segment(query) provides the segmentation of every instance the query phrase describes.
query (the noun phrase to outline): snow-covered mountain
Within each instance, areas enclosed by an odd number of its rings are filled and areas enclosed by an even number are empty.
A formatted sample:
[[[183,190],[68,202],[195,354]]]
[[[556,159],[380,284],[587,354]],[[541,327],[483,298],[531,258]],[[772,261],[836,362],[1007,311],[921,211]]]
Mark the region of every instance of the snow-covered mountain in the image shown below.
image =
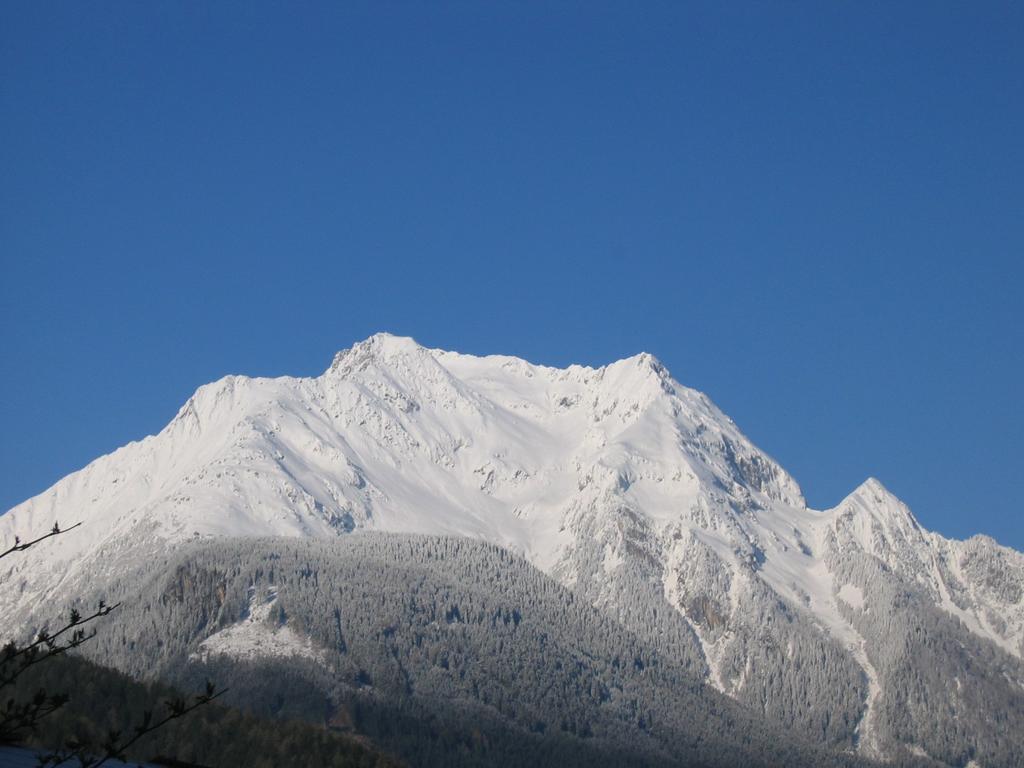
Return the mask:
[[[709,683],[766,715],[868,755],[887,756],[900,747],[937,754],[949,736],[941,718],[960,718],[975,699],[970,686],[1021,709],[1024,693],[1024,556],[981,536],[957,542],[922,529],[908,508],[871,478],[830,511],[809,509],[795,480],[749,441],[705,395],[677,383],[656,359],[645,353],[599,368],[548,368],[505,356],[478,357],[425,348],[410,339],[379,334],[339,354],[320,377],[267,379],[230,376],[200,388],[161,432],[97,460],[0,517],[0,540],[30,537],[54,525],[84,521],[80,530],[29,550],[5,570],[0,617],[13,626],[26,620],[44,597],[71,593],[81,582],[109,579],[154,550],[197,537],[284,536],[332,537],[363,529],[476,537],[510,548],[635,631],[644,631],[646,612],[670,606],[688,621]],[[893,644],[921,630],[963,647],[956,659],[941,649],[946,677],[928,678],[917,703],[907,700],[903,677],[917,662]],[[929,701],[940,694],[950,712],[929,720]],[[952,745],[952,753],[972,759],[977,747]],[[832,715],[846,707],[850,715],[838,723]]]

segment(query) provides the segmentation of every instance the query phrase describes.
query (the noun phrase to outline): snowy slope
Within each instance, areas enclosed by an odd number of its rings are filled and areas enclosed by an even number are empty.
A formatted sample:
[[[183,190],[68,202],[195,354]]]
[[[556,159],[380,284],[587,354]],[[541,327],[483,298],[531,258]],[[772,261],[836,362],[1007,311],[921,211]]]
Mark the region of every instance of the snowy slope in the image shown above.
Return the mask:
[[[553,568],[573,539],[568,527],[582,506],[611,493],[630,498],[659,526],[675,519],[679,511],[710,503],[707,490],[734,487],[745,497],[746,471],[757,495],[803,508],[799,488],[779,467],[758,452],[702,394],[678,386],[652,357],[643,354],[599,369],[576,367],[558,371],[503,357],[478,358],[422,348],[410,340],[380,334],[339,354],[326,374],[314,379],[252,379],[234,375],[200,388],[162,432],[103,457],[0,518],[0,534],[8,537],[48,528],[54,519],[87,521],[83,529],[35,555],[72,566],[83,556],[131,537],[134,542],[208,535],[331,535],[358,527],[481,536],[524,552],[545,568]]]
[[[264,379],[230,376],[200,388],[161,432],[101,458],[0,517],[0,540],[32,536],[54,524],[84,521],[82,528],[3,564],[3,582],[19,586],[0,595],[0,617],[16,625],[49,594],[67,594],[83,579],[115,578],[120,568],[173,541],[210,536],[335,536],[359,529],[480,537],[515,550],[580,594],[631,622],[631,595],[651,587],[689,621],[709,665],[709,682],[727,693],[756,702],[768,671],[752,662],[749,643],[764,630],[750,617],[790,606],[795,635],[775,635],[793,659],[810,631],[828,643],[807,656],[843,649],[866,680],[861,716],[852,739],[862,751],[882,753],[871,732],[880,679],[855,616],[871,609],[873,596],[843,576],[853,556],[868,555],[973,632],[1019,659],[1024,655],[1024,557],[982,537],[959,543],[923,530],[906,507],[871,479],[831,511],[810,510],[793,478],[741,434],[736,425],[702,394],[677,383],[656,359],[644,353],[603,367],[549,368],[502,356],[477,357],[424,348],[410,339],[379,334],[340,353],[321,377]],[[791,717],[789,703],[757,703]]]

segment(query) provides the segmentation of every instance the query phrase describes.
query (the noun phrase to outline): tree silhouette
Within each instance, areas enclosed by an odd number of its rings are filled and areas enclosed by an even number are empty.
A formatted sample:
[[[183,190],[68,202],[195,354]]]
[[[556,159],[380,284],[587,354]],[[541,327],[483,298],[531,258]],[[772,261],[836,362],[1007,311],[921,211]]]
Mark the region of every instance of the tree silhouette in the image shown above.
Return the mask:
[[[37,729],[41,721],[65,705],[73,694],[74,680],[69,681],[70,692],[53,693],[41,688],[28,694],[18,690],[18,680],[29,669],[77,648],[96,636],[96,629],[88,625],[117,609],[121,603],[110,605],[101,600],[94,612],[84,616],[76,609],[71,610],[65,623],[54,631],[40,630],[34,638],[24,643],[9,639],[0,651],[0,695],[7,697],[0,707],[0,745],[14,745],[22,743]],[[221,696],[227,689],[217,690],[213,683],[207,682],[205,691],[189,700],[179,697],[166,700],[163,705],[165,711],[158,716],[152,711],[144,711],[130,734],[112,730],[100,743],[72,740],[52,752],[40,756],[39,767],[63,765],[75,760],[83,768],[97,768],[112,759],[126,760],[126,752],[145,736]],[[0,552],[0,559],[22,552],[50,538],[65,534],[82,525],[81,521],[63,530],[56,521],[49,532],[29,541],[16,537],[13,545]]]

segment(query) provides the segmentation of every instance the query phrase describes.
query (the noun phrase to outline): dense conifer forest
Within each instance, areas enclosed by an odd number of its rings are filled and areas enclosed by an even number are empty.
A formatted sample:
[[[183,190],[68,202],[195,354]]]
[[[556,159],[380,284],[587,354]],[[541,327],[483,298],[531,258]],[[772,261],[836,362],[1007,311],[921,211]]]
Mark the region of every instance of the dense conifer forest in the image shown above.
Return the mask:
[[[157,757],[215,767],[244,766],[248,768],[305,768],[309,766],[328,768],[398,768],[405,763],[384,753],[369,741],[295,719],[271,719],[212,703],[146,736],[126,755],[133,760],[150,760]],[[73,656],[55,658],[28,671],[22,684],[26,690],[68,691],[69,702],[42,721],[27,743],[45,751],[59,747],[71,739],[99,744],[111,730],[129,734],[143,711],[158,711],[164,701],[181,695],[168,685],[138,682],[119,672]]]
[[[167,678],[187,689],[210,677],[232,688],[226,700],[257,715],[307,722],[365,736],[415,765],[752,765],[854,766],[867,764],[844,751],[829,751],[780,728],[698,681],[686,639],[666,623],[662,632],[639,637],[516,556],[497,546],[458,538],[360,534],[336,540],[260,539],[201,541],[113,584],[105,596],[125,603],[87,651],[91,656],[141,678]],[[310,643],[271,658],[236,653],[214,641],[241,625],[274,636],[311,637]],[[925,765],[929,762],[907,755],[901,765]],[[255,611],[265,618],[250,622]]]

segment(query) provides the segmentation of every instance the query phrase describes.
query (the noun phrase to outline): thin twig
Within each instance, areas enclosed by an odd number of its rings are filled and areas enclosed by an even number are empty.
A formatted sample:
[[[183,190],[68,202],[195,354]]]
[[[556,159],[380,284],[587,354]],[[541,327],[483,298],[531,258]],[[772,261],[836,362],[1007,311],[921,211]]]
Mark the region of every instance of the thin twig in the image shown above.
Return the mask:
[[[76,611],[72,611],[70,622],[52,635],[41,631],[34,641],[20,648],[12,642],[7,644],[3,650],[3,655],[0,659],[0,688],[10,685],[23,672],[30,667],[42,661],[77,647],[95,636],[95,631],[87,634],[80,628],[85,624],[107,615],[121,605],[121,602],[108,607],[102,600],[96,612],[86,617],[81,617]],[[56,644],[57,639],[73,628],[79,628],[68,643],[63,645]],[[23,658],[19,668],[12,673],[2,671],[7,665],[19,658]],[[45,647],[45,652],[39,653],[40,647]]]
[[[23,551],[36,544],[44,540],[67,532],[82,525],[81,521],[67,528],[61,529],[56,522],[50,532],[33,540],[22,543],[19,537],[15,537],[15,544],[5,551],[0,552],[0,559],[13,553]]]

